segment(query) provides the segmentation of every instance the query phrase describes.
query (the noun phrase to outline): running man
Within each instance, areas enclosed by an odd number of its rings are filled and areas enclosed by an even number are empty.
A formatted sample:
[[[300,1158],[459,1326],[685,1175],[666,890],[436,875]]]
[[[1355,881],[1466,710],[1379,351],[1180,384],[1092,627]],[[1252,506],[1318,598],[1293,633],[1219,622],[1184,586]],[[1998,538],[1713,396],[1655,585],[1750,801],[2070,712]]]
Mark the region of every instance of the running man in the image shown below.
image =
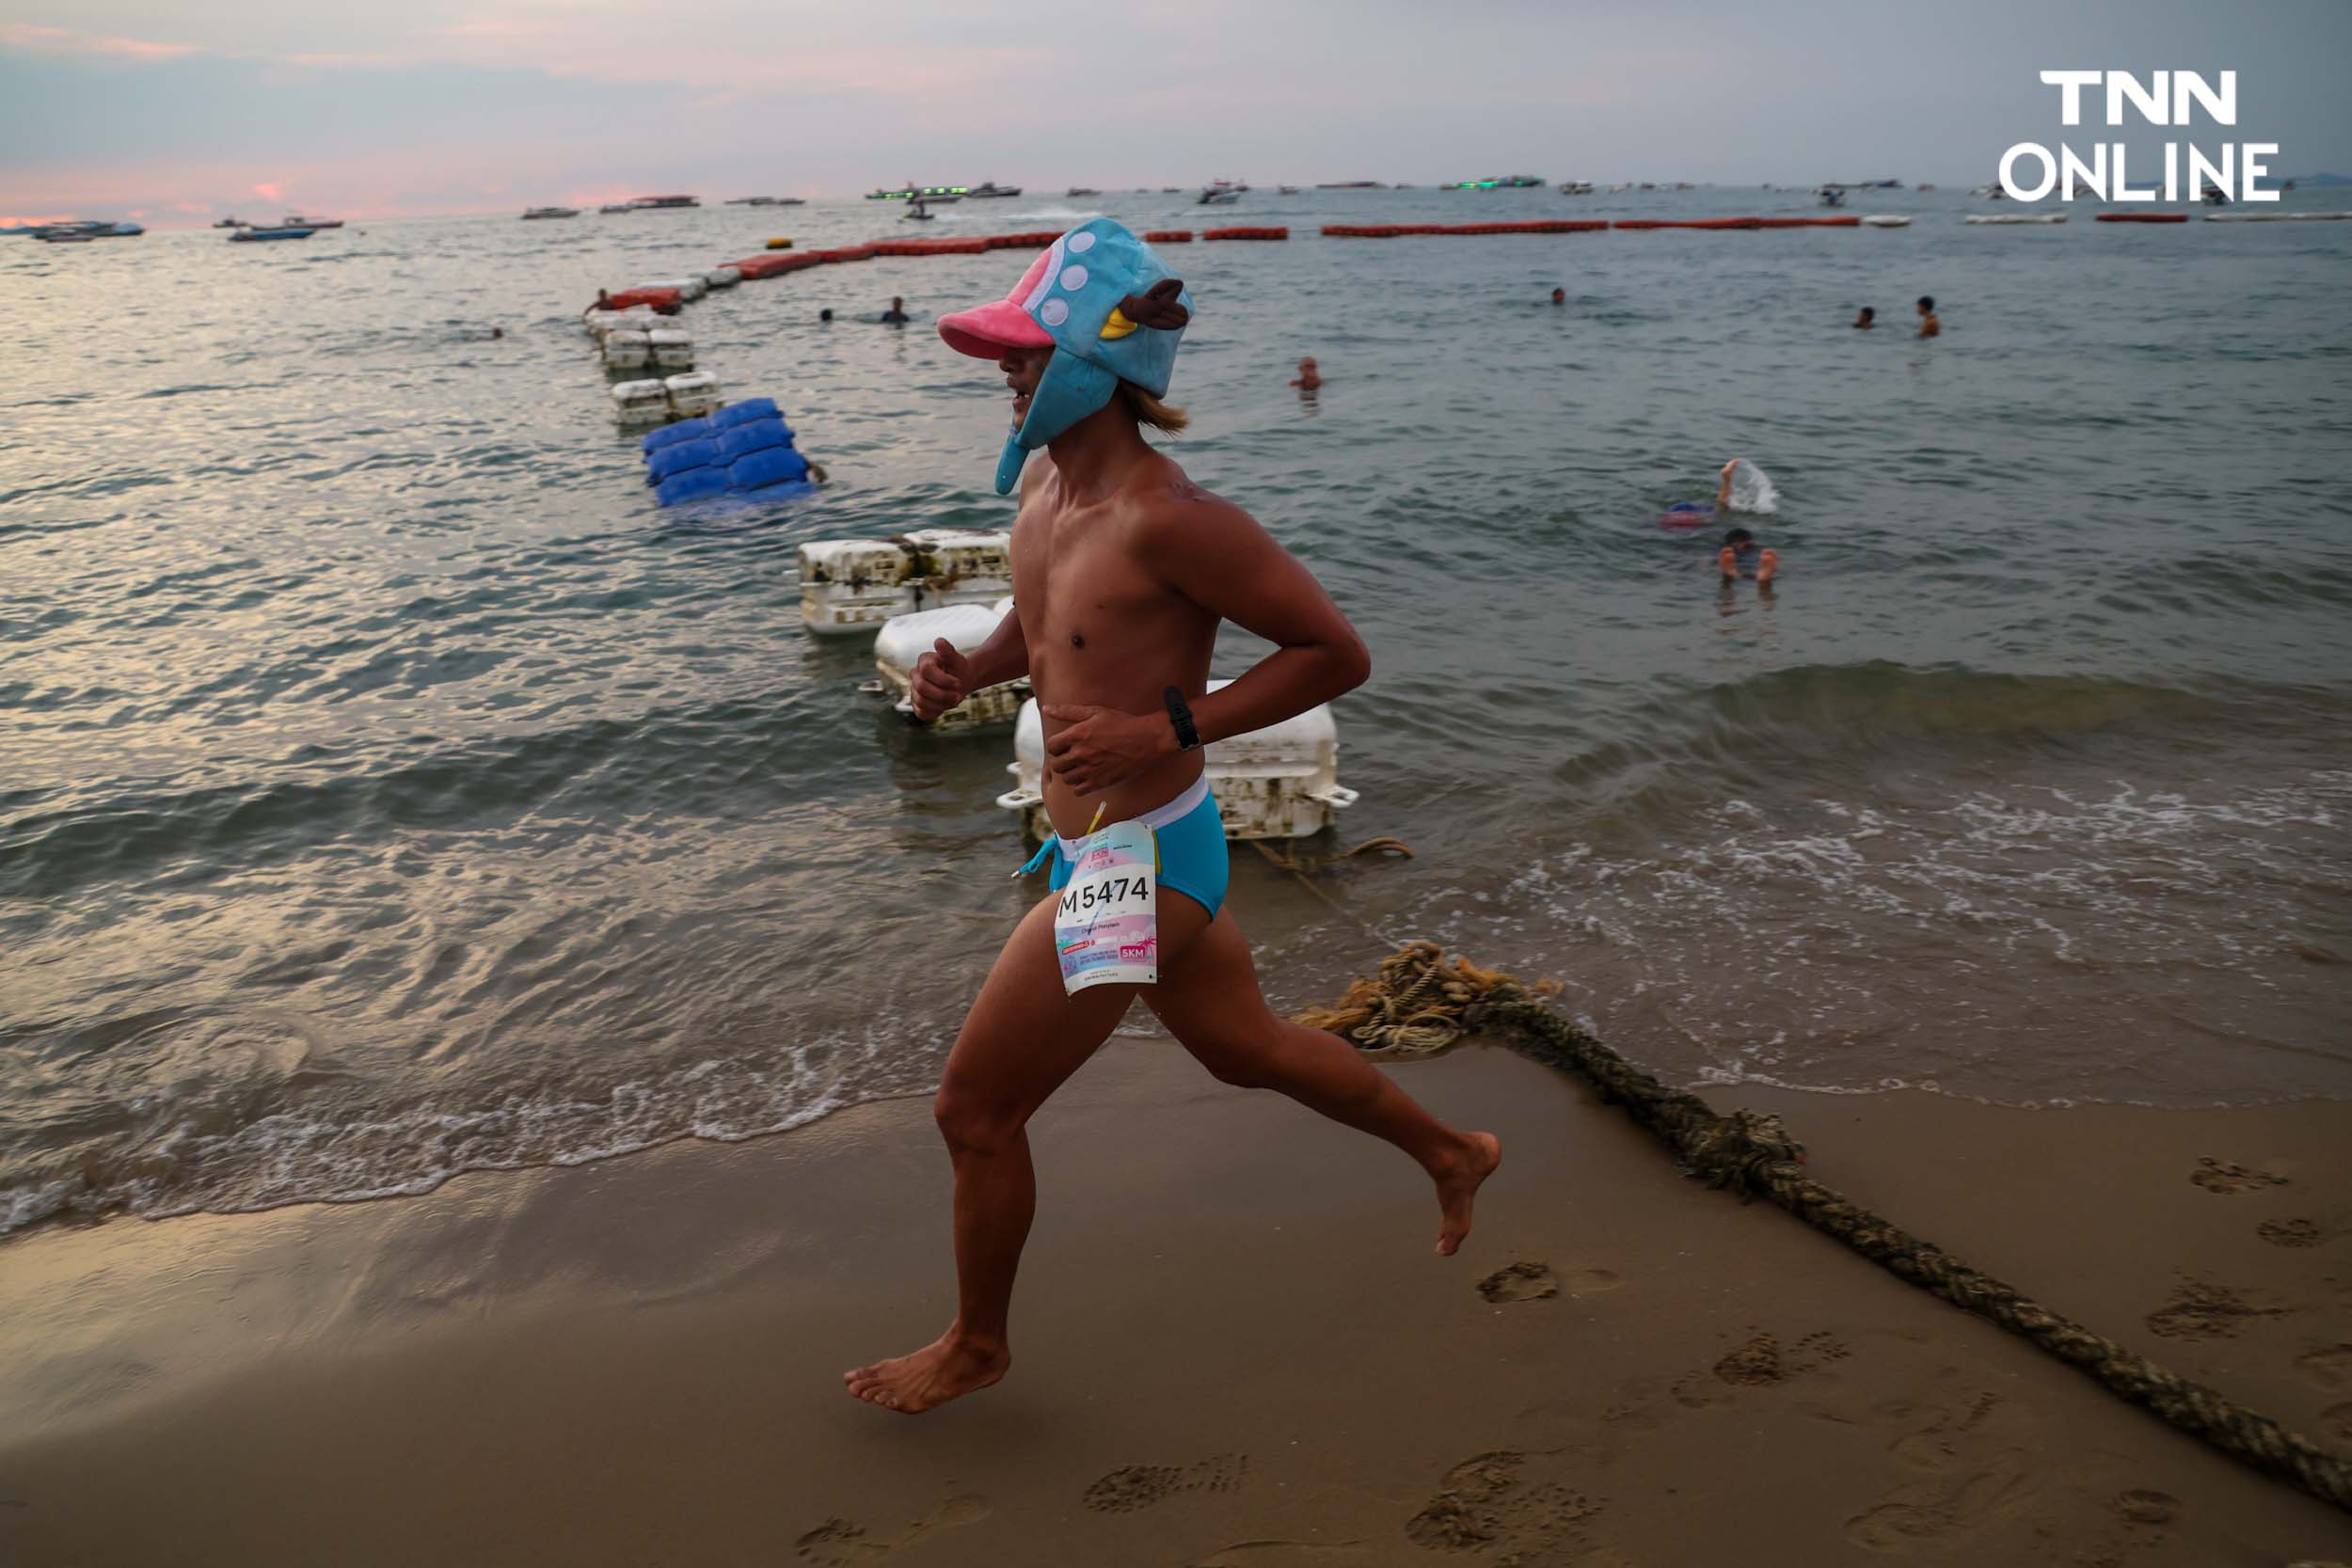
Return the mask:
[[[844,1375],[855,1398],[913,1414],[996,1383],[1009,1367],[1009,1305],[1037,1196],[1025,1123],[1101,1045],[1138,994],[1188,1052],[1224,1083],[1279,1090],[1317,1112],[1397,1145],[1431,1177],[1441,1217],[1435,1251],[1451,1257],[1470,1228],[1473,1195],[1502,1159],[1495,1137],[1444,1127],[1337,1036],[1287,1022],[1263,1004],[1247,941],[1225,903],[1228,849],[1200,747],[1284,721],[1359,685],[1370,670],[1366,646],[1315,578],[1240,508],[1201,489],[1142,438],[1139,427],[1181,431],[1186,415],[1162,402],[1191,307],[1188,293],[1152,251],[1114,220],[1094,219],[1066,233],[1032,264],[1007,300],[942,317],[937,329],[954,350],[997,363],[1012,391],[1013,426],[996,470],[997,492],[1021,491],[1011,545],[1016,610],[968,656],[942,640],[913,672],[916,715],[935,718],[971,691],[1027,674],[1037,694],[1048,747],[1045,807],[1058,832],[1031,865],[1051,855],[1057,893],[1074,874],[1064,838],[1085,839],[1098,822],[1149,827],[1155,862],[1156,982],[1066,989],[1053,895],[1036,903],[1007,942],[957,1036],[934,1105],[952,1159],[959,1312],[934,1343]],[[1205,689],[1218,626],[1227,619],[1275,644],[1276,651],[1215,695]],[[1027,453],[1043,447],[1049,460],[1023,473]]]

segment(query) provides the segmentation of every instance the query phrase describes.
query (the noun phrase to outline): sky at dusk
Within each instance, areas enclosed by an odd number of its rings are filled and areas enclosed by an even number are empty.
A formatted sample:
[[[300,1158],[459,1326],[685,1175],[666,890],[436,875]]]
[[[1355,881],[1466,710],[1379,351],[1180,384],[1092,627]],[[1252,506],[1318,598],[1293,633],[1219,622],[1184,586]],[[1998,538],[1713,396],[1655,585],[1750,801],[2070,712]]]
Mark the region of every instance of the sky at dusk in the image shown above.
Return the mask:
[[[2095,124],[2063,130],[2044,68],[2238,71],[2239,125],[2123,133],[2137,149],[2172,140],[2280,142],[2273,174],[2352,169],[2352,0],[1931,4],[1911,0],[1661,0],[1598,7],[1501,0],[1206,0],[1150,7],[963,0],[808,4],[788,0],[347,0],[333,6],[290,0],[0,0],[0,218],[130,215],[157,226],[300,209],[357,217],[504,213],[541,203],[587,204],[656,191],[845,198],[898,180],[1120,188],[1242,177],[1262,184],[1354,179],[1423,182],[1523,170],[1548,178],[1800,183],[1880,178],[1979,184],[2011,142],[2108,139]]]

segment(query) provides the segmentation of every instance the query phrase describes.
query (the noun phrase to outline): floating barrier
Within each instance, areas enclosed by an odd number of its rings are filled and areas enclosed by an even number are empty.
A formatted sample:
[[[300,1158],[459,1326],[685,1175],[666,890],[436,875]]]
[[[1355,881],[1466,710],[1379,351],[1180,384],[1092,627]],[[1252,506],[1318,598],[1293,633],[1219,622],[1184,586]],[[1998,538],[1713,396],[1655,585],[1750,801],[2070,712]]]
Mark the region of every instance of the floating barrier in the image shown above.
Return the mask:
[[[676,328],[656,328],[644,334],[650,352],[651,363],[658,368],[674,371],[691,371],[694,365],[694,352],[691,335]]]
[[[709,289],[730,288],[739,284],[742,276],[739,269],[731,265],[723,265],[707,271],[703,276]]]
[[[1203,748],[1204,771],[1216,800],[1226,836],[1237,840],[1307,837],[1330,826],[1335,814],[1357,801],[1359,793],[1339,784],[1336,774],[1337,727],[1328,705],[1320,705],[1280,723],[1210,743]],[[1042,784],[1045,754],[1041,716],[1033,698],[1021,705],[1015,731],[1014,788],[997,798],[996,805],[1017,813],[1030,836],[1041,841],[1054,831],[1043,808]],[[1206,684],[1210,693],[1231,684],[1215,678]]]
[[[664,287],[640,287],[622,291],[609,295],[605,305],[610,309],[624,310],[636,306],[659,307],[682,305],[684,299],[680,291]]]
[[[1009,531],[919,530],[894,538],[813,541],[799,547],[803,626],[817,635],[871,634],[895,616],[949,604],[991,603],[1011,593]]]
[[[1858,215],[1839,215],[1836,216],[1801,216],[1759,217],[1755,221],[1758,229],[1818,228],[1851,228],[1859,226],[1867,220]]]
[[[879,678],[865,689],[891,699],[898,713],[913,719],[912,680],[915,663],[941,638],[966,655],[977,649],[995,630],[1013,605],[1010,596],[1003,596],[992,604],[963,603],[896,616],[883,623],[874,646]],[[1032,687],[1026,675],[971,692],[954,707],[929,722],[934,730],[960,731],[1015,720]]]
[[[2178,213],[2123,213],[2103,212],[2095,214],[2095,221],[2107,223],[2175,224],[2186,222],[2188,214]]]
[[[2352,220],[2352,212],[2269,213],[2211,213],[2204,214],[2204,221],[2212,222],[2340,221]]]
[[[1244,226],[1201,230],[1200,237],[1203,242],[1225,241],[1286,241],[1289,237],[1289,230],[1285,227],[1248,227]]]
[[[1190,243],[1194,237],[1190,230],[1151,230],[1144,233],[1145,242],[1151,244],[1178,244]]]
[[[1912,217],[1902,214],[1865,214],[1858,219],[1862,227],[1881,228],[1900,228],[1912,226]]]
[[[1969,214],[1963,217],[1963,224],[1973,226],[1991,225],[2064,224],[2068,219],[2068,214],[2063,213],[2050,214]]]
[[[1616,220],[1612,227],[1619,230],[1756,230],[1763,227],[1763,220],[1756,216],[1683,220],[1636,219]]]
[[[690,303],[702,297],[709,291],[707,279],[699,275],[694,277],[651,280],[632,286],[631,293],[642,291],[668,291],[675,294],[678,303]]]
[[[1347,238],[1449,237],[1534,233],[1568,233],[1605,230],[1609,226],[1605,220],[1539,220],[1515,223],[1486,223],[1454,225],[1325,225],[1320,231],[1324,237]]]
[[[793,446],[794,436],[771,400],[758,399],[738,405],[747,412],[723,425],[718,422],[730,410],[682,422],[647,437],[644,451],[646,467],[645,483],[654,487],[659,504],[667,506],[729,495],[758,500],[782,499],[812,489],[810,463]]]

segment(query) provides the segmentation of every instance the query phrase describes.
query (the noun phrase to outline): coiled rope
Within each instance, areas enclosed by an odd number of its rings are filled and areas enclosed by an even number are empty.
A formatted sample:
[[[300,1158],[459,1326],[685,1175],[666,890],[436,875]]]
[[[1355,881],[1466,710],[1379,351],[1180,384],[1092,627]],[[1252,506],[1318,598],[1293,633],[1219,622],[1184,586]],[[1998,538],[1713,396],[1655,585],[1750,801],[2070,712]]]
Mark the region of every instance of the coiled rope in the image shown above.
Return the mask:
[[[1773,1116],[1741,1112],[1721,1115],[1697,1095],[1667,1087],[1578,1026],[1544,1006],[1534,991],[1502,971],[1480,969],[1458,958],[1449,963],[1438,944],[1416,941],[1383,960],[1376,979],[1358,979],[1336,1006],[1307,1009],[1296,1022],[1337,1033],[1367,1051],[1425,1056],[1471,1033],[1491,1034],[1531,1059],[1583,1077],[1675,1151],[1682,1172],[1714,1186],[1764,1196],[1891,1273],[2026,1339],[2192,1436],[2351,1513],[2352,1465],[2270,1420],[2066,1318],[1804,1175],[1803,1148]]]

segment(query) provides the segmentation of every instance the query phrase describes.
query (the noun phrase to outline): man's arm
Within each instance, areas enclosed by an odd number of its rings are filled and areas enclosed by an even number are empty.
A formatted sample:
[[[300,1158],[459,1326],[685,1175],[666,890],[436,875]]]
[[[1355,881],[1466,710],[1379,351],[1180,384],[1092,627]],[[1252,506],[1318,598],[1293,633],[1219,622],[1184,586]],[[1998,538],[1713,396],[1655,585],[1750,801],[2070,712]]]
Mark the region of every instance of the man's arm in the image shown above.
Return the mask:
[[[1240,507],[1205,494],[1156,521],[1145,544],[1150,565],[1167,583],[1203,608],[1277,645],[1276,650],[1237,680],[1191,705],[1203,744],[1279,723],[1360,685],[1370,675],[1370,654],[1361,639],[1314,577]]]

